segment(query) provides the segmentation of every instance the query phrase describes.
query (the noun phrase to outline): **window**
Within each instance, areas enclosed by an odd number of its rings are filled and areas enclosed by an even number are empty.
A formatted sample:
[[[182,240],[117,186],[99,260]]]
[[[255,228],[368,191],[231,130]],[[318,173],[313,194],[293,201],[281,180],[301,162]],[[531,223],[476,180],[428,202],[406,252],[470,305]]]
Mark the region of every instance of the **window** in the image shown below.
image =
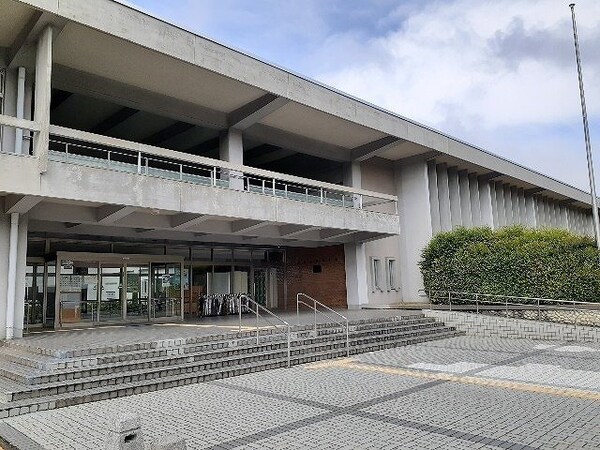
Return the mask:
[[[381,278],[382,267],[381,266],[381,260],[376,258],[372,258],[371,262],[372,262],[371,268],[372,282],[372,290],[374,291],[376,290],[383,291],[382,287]]]
[[[395,258],[386,258],[386,265],[387,285],[388,291],[397,290],[398,286],[397,279],[397,263]]]

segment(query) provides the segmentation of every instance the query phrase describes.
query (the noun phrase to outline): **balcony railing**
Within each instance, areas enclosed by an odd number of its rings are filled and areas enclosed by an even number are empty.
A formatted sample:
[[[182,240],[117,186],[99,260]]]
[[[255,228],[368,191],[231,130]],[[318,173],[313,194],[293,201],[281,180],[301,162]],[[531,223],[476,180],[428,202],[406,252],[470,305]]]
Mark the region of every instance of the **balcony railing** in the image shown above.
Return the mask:
[[[359,190],[245,166],[239,166],[226,162],[147,145],[51,125],[51,132],[49,148],[49,160],[112,170],[145,176],[156,177],[218,188],[224,188],[297,201],[397,215],[397,197],[365,190]]]

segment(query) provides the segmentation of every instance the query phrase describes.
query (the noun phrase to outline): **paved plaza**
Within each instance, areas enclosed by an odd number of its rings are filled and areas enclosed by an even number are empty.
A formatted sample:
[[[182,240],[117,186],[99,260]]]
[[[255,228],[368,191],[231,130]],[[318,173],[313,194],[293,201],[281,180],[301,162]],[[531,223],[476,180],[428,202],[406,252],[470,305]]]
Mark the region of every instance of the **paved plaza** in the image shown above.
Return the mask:
[[[116,414],[136,413],[140,416],[145,440],[174,434],[187,438],[188,449],[473,449],[480,448],[527,449],[540,448],[559,449],[600,448],[600,344],[581,344],[544,341],[459,337],[360,355],[346,359],[331,360],[143,394],[10,418],[0,423],[0,434],[11,437],[23,449],[103,449],[107,426]]]

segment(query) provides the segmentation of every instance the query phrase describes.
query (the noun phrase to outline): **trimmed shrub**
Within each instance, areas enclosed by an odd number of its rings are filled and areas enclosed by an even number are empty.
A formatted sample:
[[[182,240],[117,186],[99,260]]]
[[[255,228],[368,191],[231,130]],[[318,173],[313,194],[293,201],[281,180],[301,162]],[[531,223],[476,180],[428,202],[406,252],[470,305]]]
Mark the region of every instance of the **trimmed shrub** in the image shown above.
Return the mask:
[[[512,226],[493,231],[489,228],[461,228],[436,235],[422,252],[422,259],[419,264],[424,280],[425,289],[431,291],[455,291],[490,294],[600,302],[600,254],[593,239],[558,229],[530,229],[520,226]]]

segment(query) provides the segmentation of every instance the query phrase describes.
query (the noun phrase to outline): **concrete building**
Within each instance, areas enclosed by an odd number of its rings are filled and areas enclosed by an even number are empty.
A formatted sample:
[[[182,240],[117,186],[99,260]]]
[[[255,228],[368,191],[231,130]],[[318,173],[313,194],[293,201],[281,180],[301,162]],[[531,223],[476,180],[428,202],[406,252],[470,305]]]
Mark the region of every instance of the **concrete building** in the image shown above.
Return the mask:
[[[332,306],[353,308],[418,301],[422,283],[417,264],[420,252],[435,233],[461,226],[524,224],[530,226],[555,226],[591,234],[591,210],[586,193],[446,135],[219,44],[112,0],[0,0],[0,337],[19,337],[27,327],[60,327],[170,319],[217,313],[223,294],[249,293],[269,308],[296,308],[295,294],[303,291]]]

